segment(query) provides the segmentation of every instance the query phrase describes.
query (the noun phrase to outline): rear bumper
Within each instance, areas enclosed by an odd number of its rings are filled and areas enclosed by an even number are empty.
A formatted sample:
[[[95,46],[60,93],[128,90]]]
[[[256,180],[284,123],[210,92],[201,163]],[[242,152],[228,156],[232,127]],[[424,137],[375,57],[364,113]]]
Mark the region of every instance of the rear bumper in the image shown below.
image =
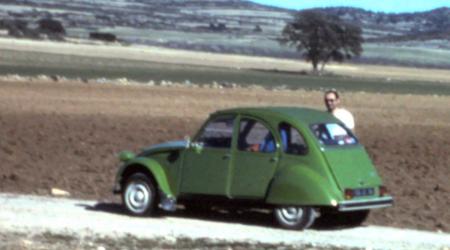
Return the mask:
[[[385,197],[382,197],[374,199],[366,200],[355,200],[345,201],[338,203],[338,211],[351,211],[364,210],[381,208],[385,207],[389,207],[393,205],[393,198],[389,196]]]

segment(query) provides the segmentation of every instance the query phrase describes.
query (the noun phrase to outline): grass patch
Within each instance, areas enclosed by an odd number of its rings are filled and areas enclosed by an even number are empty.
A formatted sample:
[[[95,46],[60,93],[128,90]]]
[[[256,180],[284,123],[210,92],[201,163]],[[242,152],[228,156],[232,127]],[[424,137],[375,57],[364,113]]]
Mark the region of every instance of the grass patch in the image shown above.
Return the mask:
[[[234,83],[245,86],[253,84],[271,88],[283,85],[291,89],[321,90],[331,88],[347,91],[356,91],[390,93],[407,94],[429,94],[450,95],[450,85],[446,83],[414,81],[403,81],[380,79],[367,79],[338,76],[320,76],[302,75],[297,73],[276,71],[246,70],[174,64],[138,61],[134,60],[114,59],[32,52],[0,50],[0,74],[17,74],[25,76],[35,76],[40,74],[64,76],[70,78],[81,78],[92,79],[101,78],[114,79],[123,77],[140,82],[147,82],[151,80],[158,82],[162,81],[183,82],[188,80],[193,83],[199,84],[224,83]]]
[[[441,49],[422,47],[418,45],[411,47],[404,46],[386,43],[368,43],[363,46],[364,50],[363,55],[363,59],[374,62],[386,62],[400,65],[421,66],[423,67],[450,68],[450,51],[447,49]]]

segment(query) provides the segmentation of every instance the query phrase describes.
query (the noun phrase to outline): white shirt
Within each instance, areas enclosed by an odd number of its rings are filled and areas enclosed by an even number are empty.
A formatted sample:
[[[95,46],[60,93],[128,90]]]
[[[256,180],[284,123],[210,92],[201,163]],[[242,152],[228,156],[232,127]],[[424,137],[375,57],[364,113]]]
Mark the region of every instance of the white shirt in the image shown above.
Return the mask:
[[[343,108],[335,108],[337,109],[333,110],[332,114],[338,119],[348,128],[352,130],[354,129],[355,125],[354,118],[352,114],[347,110]]]

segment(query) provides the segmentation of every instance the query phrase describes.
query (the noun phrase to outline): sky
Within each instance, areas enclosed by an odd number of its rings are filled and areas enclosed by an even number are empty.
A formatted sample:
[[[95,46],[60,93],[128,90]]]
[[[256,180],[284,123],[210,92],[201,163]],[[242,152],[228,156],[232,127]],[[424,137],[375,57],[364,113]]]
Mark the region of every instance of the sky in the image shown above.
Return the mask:
[[[252,0],[253,2],[280,7],[294,9],[302,9],[326,7],[354,7],[377,12],[397,13],[412,12],[420,12],[442,7],[450,7],[450,0],[377,0],[379,1],[373,0]]]

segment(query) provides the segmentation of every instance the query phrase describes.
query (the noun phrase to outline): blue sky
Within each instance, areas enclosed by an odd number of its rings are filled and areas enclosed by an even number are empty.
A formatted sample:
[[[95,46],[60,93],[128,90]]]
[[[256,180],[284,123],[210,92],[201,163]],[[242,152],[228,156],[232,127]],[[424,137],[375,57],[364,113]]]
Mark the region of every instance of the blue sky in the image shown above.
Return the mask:
[[[426,11],[441,7],[450,7],[450,0],[377,0],[379,1],[373,0],[252,0],[253,2],[287,8],[296,9],[302,9],[322,7],[334,7],[338,6],[355,7],[373,11],[377,11],[393,13]]]

